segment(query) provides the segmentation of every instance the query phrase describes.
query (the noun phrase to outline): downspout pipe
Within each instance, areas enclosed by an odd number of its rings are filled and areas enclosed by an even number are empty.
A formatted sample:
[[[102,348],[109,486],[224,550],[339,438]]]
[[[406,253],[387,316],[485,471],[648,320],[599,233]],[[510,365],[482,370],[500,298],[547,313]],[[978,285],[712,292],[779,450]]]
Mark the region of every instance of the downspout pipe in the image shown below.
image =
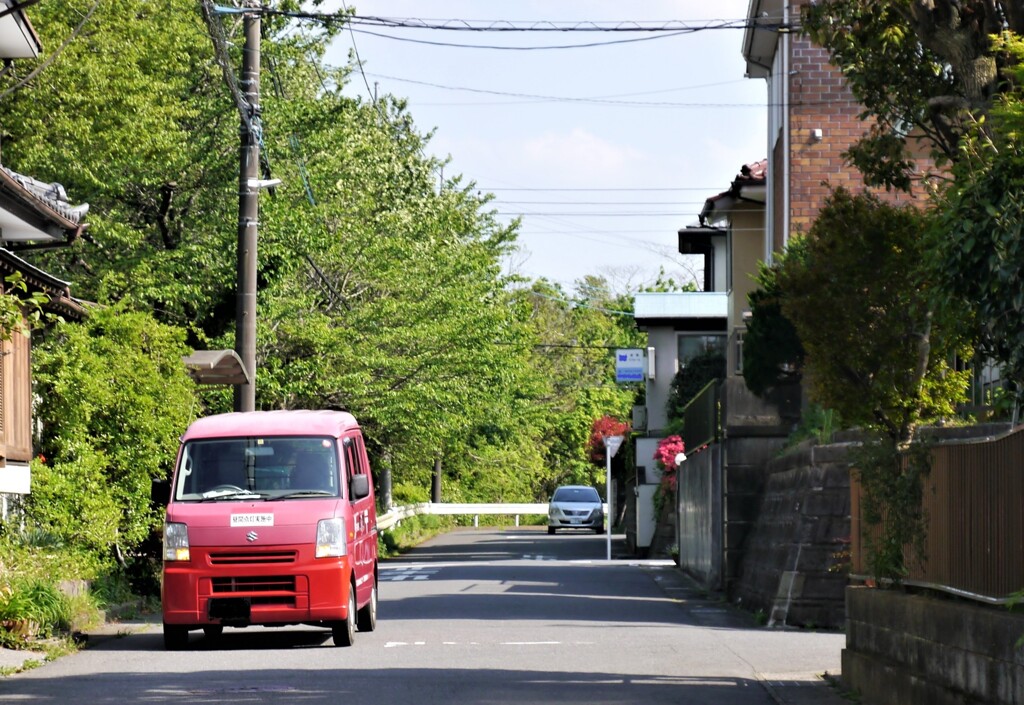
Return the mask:
[[[783,137],[783,148],[782,159],[783,163],[782,196],[783,211],[782,216],[782,241],[783,249],[788,244],[791,219],[790,187],[791,165],[790,149],[791,145],[790,126],[791,94],[790,71],[791,34],[787,32],[782,35],[783,88],[782,101]],[[790,12],[788,3],[783,6],[783,21],[785,26],[789,26]]]

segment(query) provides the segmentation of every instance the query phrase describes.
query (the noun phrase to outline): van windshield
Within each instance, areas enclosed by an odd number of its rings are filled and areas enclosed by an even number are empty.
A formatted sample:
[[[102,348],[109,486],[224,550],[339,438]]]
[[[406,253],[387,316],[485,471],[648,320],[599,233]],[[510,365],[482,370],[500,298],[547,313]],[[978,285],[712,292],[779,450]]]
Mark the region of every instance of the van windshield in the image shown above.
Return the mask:
[[[268,437],[256,438],[203,439],[186,442],[180,457],[173,496],[176,501],[193,501],[200,502],[340,496],[339,465],[335,439],[320,437]]]

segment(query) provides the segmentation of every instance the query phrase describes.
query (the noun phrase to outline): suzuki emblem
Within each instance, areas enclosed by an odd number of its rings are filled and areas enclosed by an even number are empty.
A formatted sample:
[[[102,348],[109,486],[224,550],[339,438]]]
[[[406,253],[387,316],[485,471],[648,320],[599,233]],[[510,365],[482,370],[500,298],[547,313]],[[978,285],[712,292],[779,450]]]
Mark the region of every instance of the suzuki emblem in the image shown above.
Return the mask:
[[[246,535],[246,537],[249,542],[253,542],[257,540],[258,538],[258,534],[254,531],[249,531]]]

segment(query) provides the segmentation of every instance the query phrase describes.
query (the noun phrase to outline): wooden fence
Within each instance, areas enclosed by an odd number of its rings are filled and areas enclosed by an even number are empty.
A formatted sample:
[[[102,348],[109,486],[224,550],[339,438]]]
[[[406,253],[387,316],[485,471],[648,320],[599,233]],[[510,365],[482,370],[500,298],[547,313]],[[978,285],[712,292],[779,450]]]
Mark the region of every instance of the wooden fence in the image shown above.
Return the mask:
[[[986,602],[1002,604],[1013,600],[1013,594],[1024,589],[1024,431],[1024,427],[994,439],[939,444],[934,448],[931,472],[924,480],[923,506],[928,523],[923,562],[909,560],[910,571],[905,583],[940,590]],[[863,576],[867,573],[860,515],[860,488],[854,472],[851,478],[851,554],[853,574]]]

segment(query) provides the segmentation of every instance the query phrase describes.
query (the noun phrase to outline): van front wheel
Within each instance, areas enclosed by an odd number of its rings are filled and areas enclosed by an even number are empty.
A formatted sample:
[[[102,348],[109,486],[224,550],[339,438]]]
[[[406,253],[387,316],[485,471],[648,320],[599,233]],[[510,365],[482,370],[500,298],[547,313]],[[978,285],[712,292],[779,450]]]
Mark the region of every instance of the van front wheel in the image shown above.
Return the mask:
[[[378,598],[376,581],[374,583],[369,601],[358,613],[357,627],[360,632],[369,632],[374,631],[377,619],[377,602]]]
[[[347,614],[347,618],[339,623],[335,623],[332,628],[332,635],[335,646],[342,647],[348,647],[353,645],[355,638],[357,612],[354,586],[350,586]]]

